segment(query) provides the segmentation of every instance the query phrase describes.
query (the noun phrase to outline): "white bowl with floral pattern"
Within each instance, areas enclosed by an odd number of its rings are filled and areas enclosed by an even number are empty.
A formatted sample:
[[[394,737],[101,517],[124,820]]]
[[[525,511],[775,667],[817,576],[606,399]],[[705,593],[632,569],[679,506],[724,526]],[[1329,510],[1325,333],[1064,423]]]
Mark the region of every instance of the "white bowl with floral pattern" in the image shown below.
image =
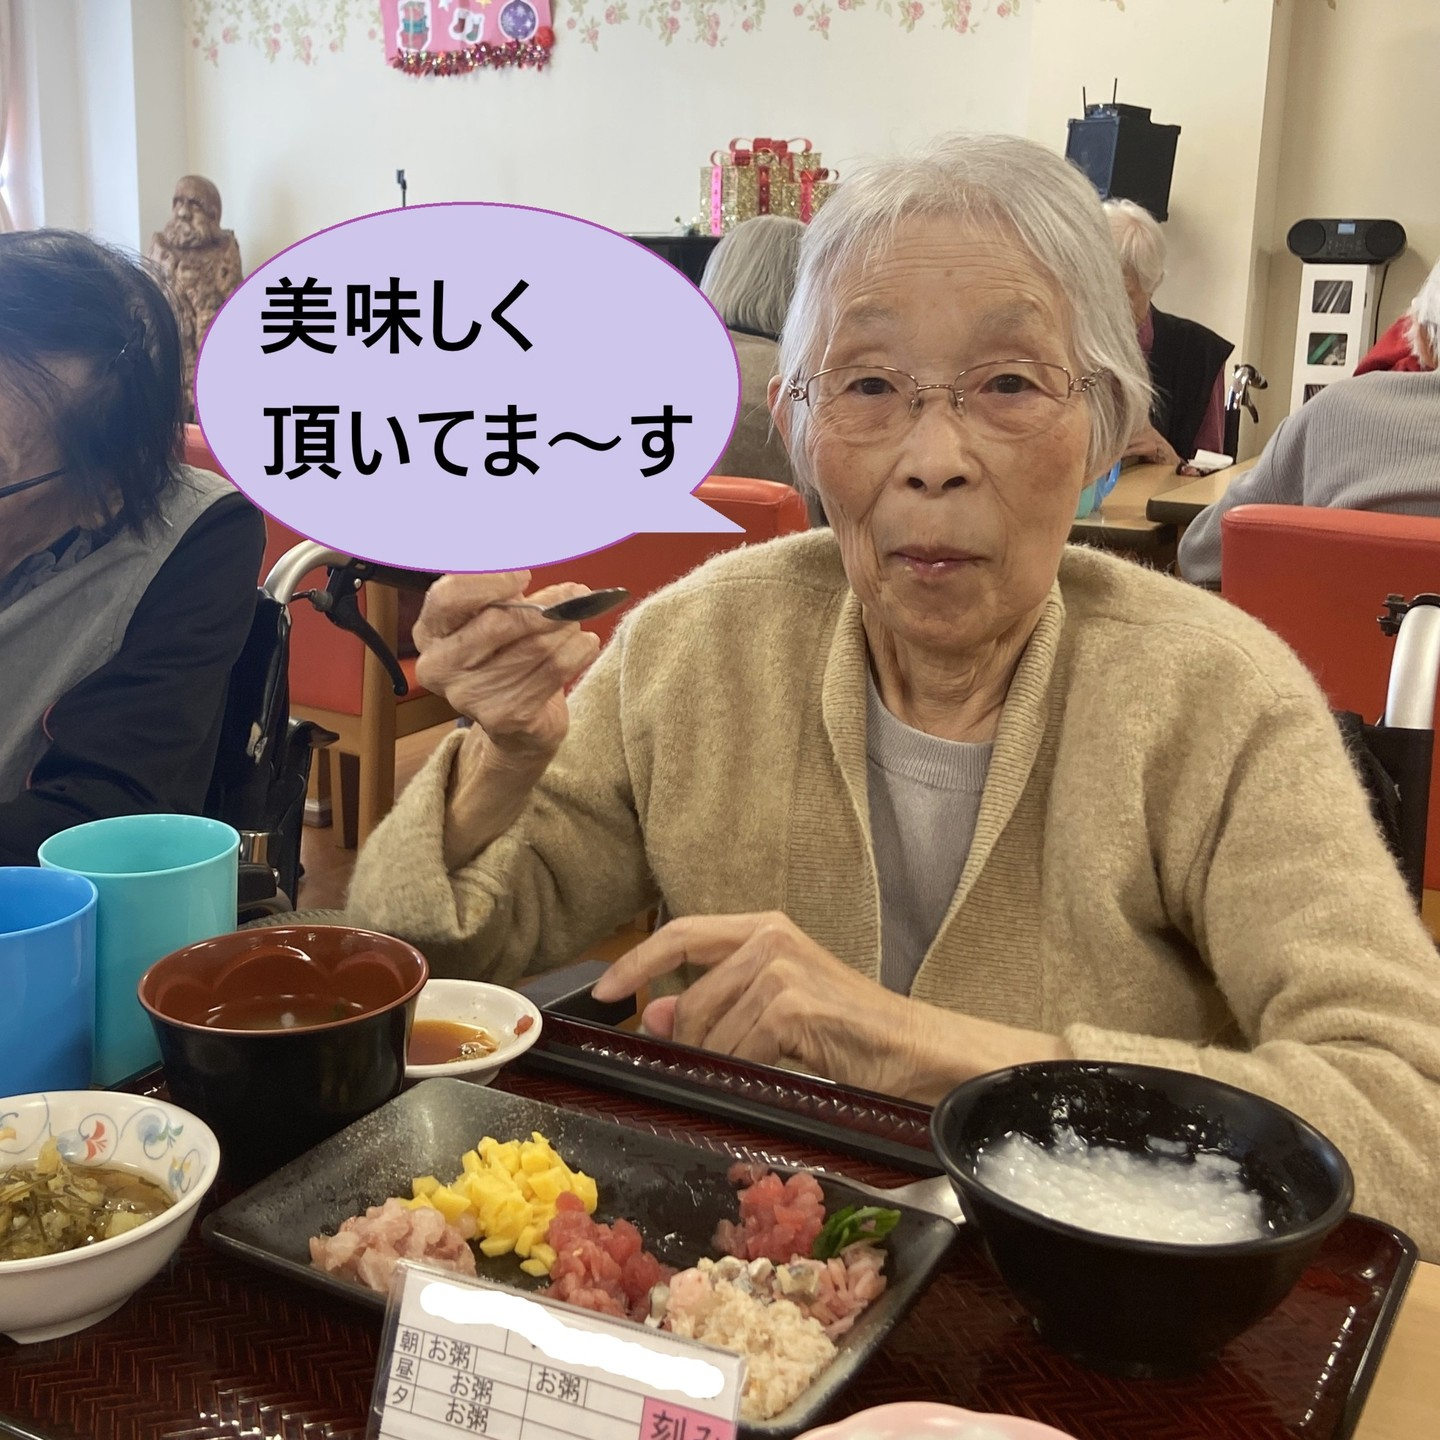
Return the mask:
[[[158,1216],[118,1236],[54,1255],[0,1262],[0,1333],[22,1344],[51,1339],[81,1330],[106,1318],[162,1269],[186,1236],[198,1206],[219,1172],[220,1146],[212,1131],[194,1115],[164,1101],[116,1092],[91,1090],[50,1092],[0,1098],[0,1183],[11,1165],[34,1163],[44,1142],[54,1136],[63,1159],[74,1167],[120,1166],[153,1180],[174,1197],[174,1204]]]

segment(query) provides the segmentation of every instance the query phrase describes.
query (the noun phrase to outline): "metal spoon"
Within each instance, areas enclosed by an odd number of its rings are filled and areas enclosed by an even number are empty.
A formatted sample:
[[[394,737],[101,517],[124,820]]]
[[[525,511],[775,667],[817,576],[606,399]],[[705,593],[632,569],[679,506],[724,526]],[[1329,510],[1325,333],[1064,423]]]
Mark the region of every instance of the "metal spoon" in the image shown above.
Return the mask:
[[[922,1179],[894,1188],[881,1188],[859,1182],[841,1172],[834,1176],[847,1186],[879,1201],[883,1204],[904,1205],[929,1212],[951,1221],[958,1226],[966,1223],[951,1181],[945,1176]]]
[[[546,620],[572,622],[592,619],[628,601],[630,597],[628,590],[617,587],[598,590],[585,595],[573,597],[548,606],[541,606],[526,602],[494,602],[494,608],[519,608],[536,610]]]

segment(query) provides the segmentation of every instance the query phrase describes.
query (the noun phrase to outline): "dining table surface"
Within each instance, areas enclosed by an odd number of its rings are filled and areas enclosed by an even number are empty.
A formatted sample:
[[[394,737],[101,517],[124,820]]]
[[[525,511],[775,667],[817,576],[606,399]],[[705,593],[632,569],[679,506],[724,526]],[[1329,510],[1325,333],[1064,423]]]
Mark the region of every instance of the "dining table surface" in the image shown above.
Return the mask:
[[[1421,1440],[1440,1435],[1440,1266],[1413,1262],[1413,1249],[1398,1231],[1353,1217],[1332,1234],[1293,1293],[1203,1372],[1166,1381],[1129,1381],[1083,1369],[1042,1344],[989,1265],[977,1236],[965,1226],[925,1291],[821,1421],[903,1399],[932,1399],[981,1411],[1029,1415],[1081,1440]],[[381,1328],[375,1313],[215,1250],[193,1232],[169,1267],[109,1319],[69,1337],[22,1347],[0,1336],[0,1435],[41,1440],[359,1440],[365,1433]],[[815,1166],[884,1187],[913,1178],[903,1154],[921,1155],[928,1143],[927,1110],[837,1087],[570,1021],[547,1012],[546,1034],[531,1053],[498,1076],[495,1088],[689,1143],[778,1164]],[[135,1088],[163,1094],[159,1074]]]
[[[1181,483],[1174,466],[1145,462],[1125,466],[1112,489],[1093,513],[1073,522],[1070,541],[1126,552],[1152,560],[1173,550],[1178,535],[1174,523],[1154,520],[1147,513],[1148,502],[1153,495]]]
[[[1255,465],[1258,456],[1241,461],[1236,464],[1157,491],[1150,496],[1145,506],[1147,518],[1158,523],[1184,526],[1194,521],[1204,509],[1224,498],[1231,484]]]
[[[1440,1436],[1440,1266],[1422,1261],[1416,1266],[1355,1433],[1354,1440],[1419,1440],[1423,1437]]]

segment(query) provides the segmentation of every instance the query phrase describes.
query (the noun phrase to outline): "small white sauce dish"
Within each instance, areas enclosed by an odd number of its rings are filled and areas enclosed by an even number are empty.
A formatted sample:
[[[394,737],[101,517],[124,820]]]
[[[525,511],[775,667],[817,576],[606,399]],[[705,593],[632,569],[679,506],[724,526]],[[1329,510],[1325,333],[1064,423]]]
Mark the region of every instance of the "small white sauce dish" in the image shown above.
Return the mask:
[[[543,1021],[540,1010],[525,996],[507,988],[483,982],[454,979],[430,979],[419,993],[415,1014],[415,1025],[427,1020],[447,1021],[484,1028],[497,1042],[497,1048],[488,1055],[440,1064],[406,1064],[405,1076],[411,1080],[459,1075],[472,1083],[489,1084],[505,1065],[529,1049],[540,1036]],[[527,1016],[531,1023],[517,1035],[516,1028]]]

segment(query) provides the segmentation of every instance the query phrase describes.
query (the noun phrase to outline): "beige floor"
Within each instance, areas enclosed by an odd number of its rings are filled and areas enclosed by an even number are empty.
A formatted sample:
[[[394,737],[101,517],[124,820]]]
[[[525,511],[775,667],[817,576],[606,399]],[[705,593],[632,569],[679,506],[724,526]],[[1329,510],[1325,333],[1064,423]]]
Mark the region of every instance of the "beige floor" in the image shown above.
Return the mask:
[[[306,825],[302,840],[302,862],[305,873],[300,885],[299,906],[306,909],[342,907],[357,853],[339,846],[339,826],[315,827]],[[396,745],[396,794],[401,792],[453,727],[447,724],[403,738]]]

